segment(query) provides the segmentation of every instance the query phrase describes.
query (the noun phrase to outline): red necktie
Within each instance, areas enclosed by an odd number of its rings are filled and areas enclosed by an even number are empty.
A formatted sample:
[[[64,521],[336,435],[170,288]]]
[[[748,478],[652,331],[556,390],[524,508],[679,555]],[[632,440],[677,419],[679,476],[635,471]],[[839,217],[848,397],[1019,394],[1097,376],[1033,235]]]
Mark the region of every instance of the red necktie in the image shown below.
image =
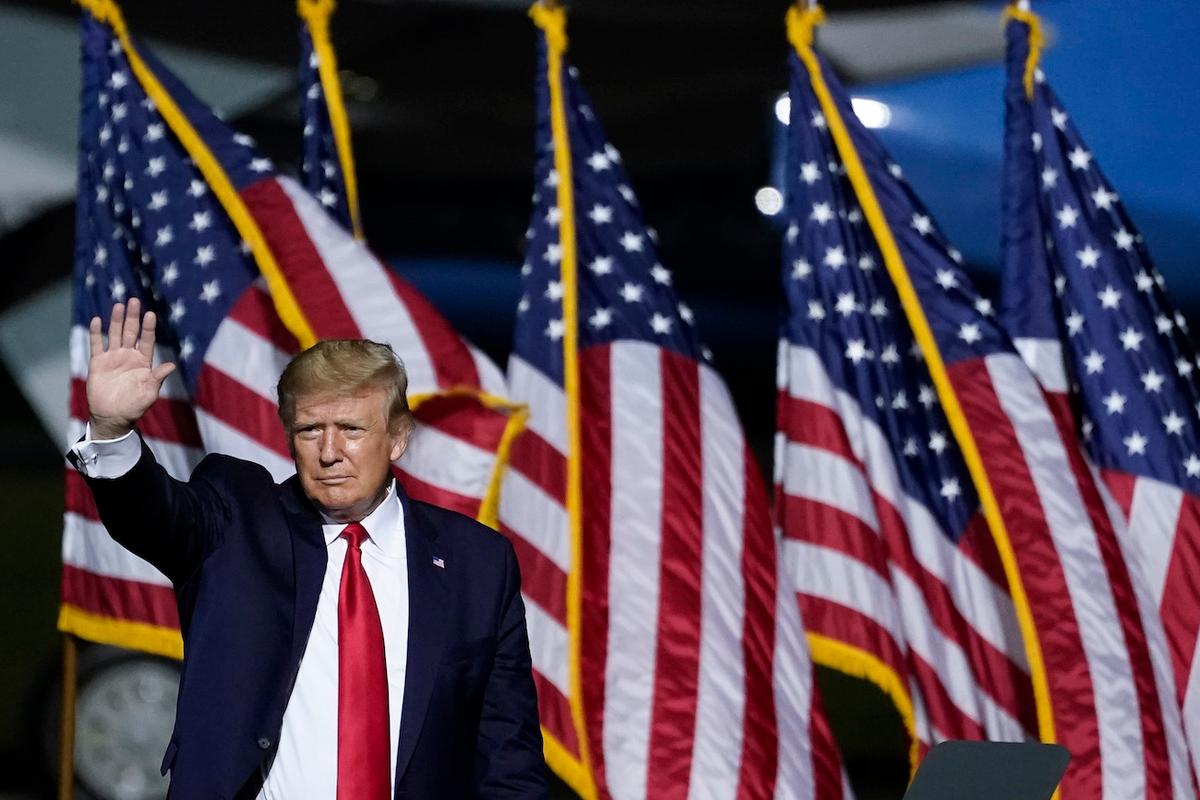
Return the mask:
[[[360,523],[350,523],[342,533],[348,543],[341,579],[338,604],[339,654],[337,800],[388,800],[391,793],[389,711],[387,677],[383,633],[379,615],[368,577],[362,565],[361,547],[368,534]]]

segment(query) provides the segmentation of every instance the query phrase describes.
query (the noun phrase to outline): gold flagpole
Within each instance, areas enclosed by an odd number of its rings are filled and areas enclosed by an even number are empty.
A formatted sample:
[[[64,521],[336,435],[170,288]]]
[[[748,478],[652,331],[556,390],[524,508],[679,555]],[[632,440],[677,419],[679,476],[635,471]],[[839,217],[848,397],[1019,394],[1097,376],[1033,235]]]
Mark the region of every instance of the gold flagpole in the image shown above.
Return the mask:
[[[58,800],[72,800],[74,792],[74,747],[76,714],[77,662],[77,640],[71,633],[64,633],[62,637],[62,682],[59,736],[59,767],[58,771],[59,783]]]

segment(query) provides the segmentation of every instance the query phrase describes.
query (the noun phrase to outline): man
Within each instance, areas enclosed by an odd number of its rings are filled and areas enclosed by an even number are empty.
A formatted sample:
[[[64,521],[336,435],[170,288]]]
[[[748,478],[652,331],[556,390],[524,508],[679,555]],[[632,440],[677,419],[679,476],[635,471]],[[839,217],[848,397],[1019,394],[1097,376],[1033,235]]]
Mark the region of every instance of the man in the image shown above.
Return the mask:
[[[391,476],[390,463],[404,454],[414,423],[405,398],[406,375],[389,347],[364,340],[324,341],[292,360],[279,380],[279,409],[298,474],[278,486],[260,465],[221,455],[208,455],[186,483],[173,480],[133,432],[175,365],[152,365],[156,318],[133,300],[113,307],[105,348],[100,318],[92,319],[87,393],[90,413],[88,432],[68,456],[89,482],[102,520],[115,539],[162,571],[174,584],[185,645],[176,724],[161,768],[171,771],[171,798],[324,798],[342,800],[480,797],[543,798],[546,790],[530,657],[515,554],[507,540],[469,518],[407,498]]]

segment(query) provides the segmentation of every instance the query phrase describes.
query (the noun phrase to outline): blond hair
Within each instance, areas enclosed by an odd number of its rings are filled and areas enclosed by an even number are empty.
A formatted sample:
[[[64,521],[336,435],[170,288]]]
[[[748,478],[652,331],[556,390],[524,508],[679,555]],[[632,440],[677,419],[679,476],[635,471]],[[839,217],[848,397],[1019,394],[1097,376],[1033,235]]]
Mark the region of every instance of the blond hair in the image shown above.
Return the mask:
[[[282,373],[277,384],[278,412],[286,431],[290,434],[295,418],[296,397],[303,395],[325,395],[342,396],[366,389],[384,389],[387,393],[385,401],[389,430],[394,433],[414,423],[406,397],[407,377],[403,364],[389,345],[363,339],[332,339],[321,341],[292,359]]]

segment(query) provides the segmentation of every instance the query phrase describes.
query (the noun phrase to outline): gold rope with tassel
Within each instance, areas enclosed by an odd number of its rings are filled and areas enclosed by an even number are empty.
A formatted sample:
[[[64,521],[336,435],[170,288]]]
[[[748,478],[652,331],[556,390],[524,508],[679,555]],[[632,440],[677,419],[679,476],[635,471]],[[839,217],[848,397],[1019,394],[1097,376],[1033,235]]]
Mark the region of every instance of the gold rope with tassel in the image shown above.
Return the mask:
[[[1012,19],[1025,23],[1029,29],[1029,50],[1024,68],[1023,81],[1026,94],[1029,99],[1033,98],[1036,73],[1045,44],[1044,35],[1040,19],[1035,13],[1014,3],[1005,8],[1003,15],[1004,19]]]

